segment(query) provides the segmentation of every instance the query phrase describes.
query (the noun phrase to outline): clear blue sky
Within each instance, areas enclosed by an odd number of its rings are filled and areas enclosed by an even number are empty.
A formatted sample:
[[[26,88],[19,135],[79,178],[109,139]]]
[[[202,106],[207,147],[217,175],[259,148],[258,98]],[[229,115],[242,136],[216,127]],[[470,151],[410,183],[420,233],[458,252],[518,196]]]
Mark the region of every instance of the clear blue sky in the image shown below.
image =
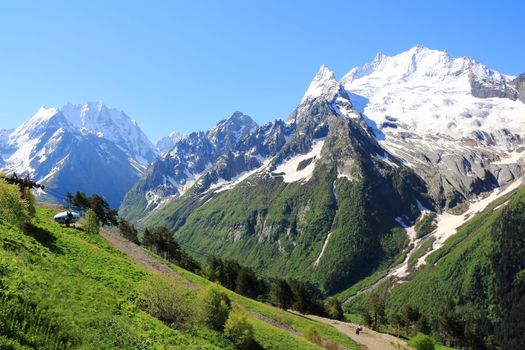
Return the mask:
[[[258,122],[287,117],[300,100],[310,81],[322,63],[326,64],[340,77],[353,67],[370,61],[378,50],[393,55],[417,44],[448,51],[453,56],[468,55],[504,73],[515,74],[525,72],[525,1],[513,1],[313,1],[89,1],[8,1],[0,4],[0,128],[13,128],[35,113],[41,105],[59,107],[69,101],[104,100],[107,105],[121,109],[136,119],[150,138],[155,141],[172,130],[187,132],[206,129],[237,110],[249,114]]]

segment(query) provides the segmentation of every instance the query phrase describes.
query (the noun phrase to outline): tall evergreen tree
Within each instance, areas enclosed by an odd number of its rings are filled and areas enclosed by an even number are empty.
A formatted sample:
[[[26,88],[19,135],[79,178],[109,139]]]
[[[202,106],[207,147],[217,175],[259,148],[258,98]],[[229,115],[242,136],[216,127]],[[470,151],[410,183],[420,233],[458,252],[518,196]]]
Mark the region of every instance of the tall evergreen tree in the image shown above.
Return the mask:
[[[493,241],[492,262],[495,273],[495,299],[500,323],[496,335],[502,349],[514,350],[525,349],[525,241],[525,198],[518,200],[512,201],[504,210],[500,218],[493,227],[492,234]]]
[[[119,231],[122,236],[128,240],[136,244],[140,244],[140,242],[138,238],[138,233],[136,229],[133,224],[131,224],[125,219],[120,217],[119,222]]]
[[[293,293],[288,283],[285,279],[275,278],[272,282],[271,286],[270,295],[270,299],[273,304],[283,309],[287,309],[291,307],[294,301]]]
[[[74,208],[75,208],[83,215],[90,206],[88,198],[83,192],[77,192],[72,200],[72,204]]]

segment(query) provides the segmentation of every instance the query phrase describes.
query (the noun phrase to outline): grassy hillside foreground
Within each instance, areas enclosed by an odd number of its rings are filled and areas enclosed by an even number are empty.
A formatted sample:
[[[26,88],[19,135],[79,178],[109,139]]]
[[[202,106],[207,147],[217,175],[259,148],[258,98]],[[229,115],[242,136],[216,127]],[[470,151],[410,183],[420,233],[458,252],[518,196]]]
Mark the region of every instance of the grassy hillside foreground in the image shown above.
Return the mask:
[[[25,235],[16,228],[0,220],[0,349],[7,349],[171,349],[235,349],[234,345],[223,334],[204,327],[198,322],[175,330],[142,310],[138,305],[137,300],[142,288],[156,284],[165,277],[155,276],[115,249],[100,235],[88,235],[78,229],[61,227],[52,222],[54,211],[50,209],[38,208],[29,234]],[[322,349],[304,336],[314,328],[326,342],[338,343],[340,348],[357,349],[356,345],[332,327],[315,322],[228,292],[234,302],[247,312],[249,321],[253,326],[258,348],[271,349]],[[198,308],[197,297],[199,286],[204,286],[210,282],[181,269],[177,270],[198,288],[192,289],[179,286],[189,307]]]

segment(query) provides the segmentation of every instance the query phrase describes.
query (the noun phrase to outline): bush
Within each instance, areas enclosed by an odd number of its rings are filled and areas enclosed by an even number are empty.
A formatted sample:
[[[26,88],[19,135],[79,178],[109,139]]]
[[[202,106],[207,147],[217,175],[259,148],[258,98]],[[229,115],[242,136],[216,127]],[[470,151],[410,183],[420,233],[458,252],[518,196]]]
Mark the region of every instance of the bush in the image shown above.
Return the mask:
[[[8,184],[1,180],[0,181],[0,220],[16,226],[21,229],[24,225],[30,221],[29,203],[21,198],[19,190],[17,186]]]
[[[413,346],[416,350],[434,350],[435,348],[434,344],[432,340],[429,336],[419,333],[409,341],[409,345]]]
[[[20,344],[16,341],[0,335],[0,349],[5,350],[31,350],[31,348]]]
[[[317,345],[322,345],[322,339],[319,333],[313,326],[309,326],[306,330],[303,336],[311,342]]]
[[[97,216],[93,210],[89,209],[87,212],[86,217],[86,221],[84,225],[85,232],[89,234],[98,234],[99,232],[99,221]]]
[[[219,287],[214,284],[210,284],[207,288],[202,291],[200,295],[200,304],[202,307],[202,319],[204,323],[213,329],[220,331],[222,331],[227,320],[231,309],[231,301],[227,294]]]
[[[340,320],[344,320],[344,314],[341,301],[340,301],[335,297],[330,297],[332,298],[328,298],[325,302],[325,311],[329,318]]]
[[[176,329],[181,329],[195,323],[196,318],[196,314],[191,304],[191,298],[188,297],[189,291],[181,286],[162,278],[156,277],[146,282],[140,287],[137,303],[139,307],[151,315],[157,318],[169,326]]]
[[[224,335],[228,338],[233,342],[237,349],[245,350],[252,348],[255,342],[254,336],[254,332],[252,324],[248,322],[246,314],[240,309],[236,309],[230,312],[224,327]]]

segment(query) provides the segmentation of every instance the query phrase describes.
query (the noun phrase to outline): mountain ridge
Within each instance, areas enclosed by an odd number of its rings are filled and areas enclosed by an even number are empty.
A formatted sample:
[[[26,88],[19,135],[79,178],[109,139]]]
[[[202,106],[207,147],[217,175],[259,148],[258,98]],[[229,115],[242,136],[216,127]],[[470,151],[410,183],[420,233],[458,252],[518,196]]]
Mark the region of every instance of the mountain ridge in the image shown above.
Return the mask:
[[[259,272],[289,276],[314,282],[324,291],[330,293],[343,289],[379,268],[399,258],[411,239],[406,230],[427,210],[461,212],[470,200],[497,187],[512,183],[523,174],[520,131],[524,129],[519,118],[511,125],[501,123],[501,118],[509,118],[524,105],[505,90],[514,78],[493,71],[469,58],[452,59],[446,53],[421,47],[416,47],[393,58],[378,54],[373,63],[365,67],[366,74],[354,69],[339,81],[325,64],[320,67],[298,105],[285,122],[278,120],[251,129],[214,158],[204,157],[210,162],[185,177],[183,190],[162,193],[173,171],[161,166],[178,157],[186,157],[185,150],[175,146],[165,159],[159,158],[155,164],[156,183],[150,181],[153,171],[151,166],[139,182],[142,187],[129,192],[121,208],[121,214],[143,226],[167,225],[183,245],[209,251],[224,257],[239,259]],[[413,99],[416,112],[445,96],[454,103],[436,104],[435,114],[444,113],[432,123],[411,124],[411,109],[404,109],[405,95]],[[465,101],[480,109],[479,113],[447,115],[450,105],[466,106]],[[194,138],[194,156],[199,156],[198,145],[205,150],[207,142],[204,132],[200,138]],[[189,159],[176,163],[183,168],[191,164]],[[148,203],[146,193],[153,193],[154,205]],[[381,107],[396,108],[396,115]],[[453,120],[459,127],[447,125]],[[450,134],[449,129],[462,129]]]

